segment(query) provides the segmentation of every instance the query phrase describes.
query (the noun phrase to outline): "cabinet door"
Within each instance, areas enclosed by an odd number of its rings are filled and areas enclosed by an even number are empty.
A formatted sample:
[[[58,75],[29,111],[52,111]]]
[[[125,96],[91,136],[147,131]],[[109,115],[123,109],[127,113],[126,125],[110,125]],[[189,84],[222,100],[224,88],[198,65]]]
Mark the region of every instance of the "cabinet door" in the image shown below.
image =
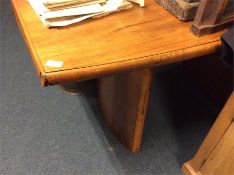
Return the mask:
[[[234,175],[234,122],[232,122],[216,146],[210,154],[208,158],[202,166],[200,170],[201,174],[206,175]]]

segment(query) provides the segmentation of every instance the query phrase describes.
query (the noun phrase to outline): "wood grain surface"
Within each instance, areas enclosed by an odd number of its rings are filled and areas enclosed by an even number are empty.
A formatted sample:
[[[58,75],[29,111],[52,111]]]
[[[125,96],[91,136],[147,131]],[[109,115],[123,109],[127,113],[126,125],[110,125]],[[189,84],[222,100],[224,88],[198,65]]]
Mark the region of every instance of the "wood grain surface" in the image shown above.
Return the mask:
[[[131,152],[135,153],[139,151],[141,143],[143,133],[144,125],[147,109],[148,100],[151,86],[152,74],[150,70],[142,70],[140,71],[135,71],[127,73],[123,73],[115,75],[102,78],[98,80],[98,90],[99,102],[100,106],[103,116],[103,118],[108,127],[112,130],[113,134],[119,139],[121,143],[125,145]]]
[[[234,165],[233,167],[234,161],[234,121],[234,91],[232,93],[220,114],[216,120],[199,149],[195,155],[191,160],[187,162],[183,165],[182,170],[185,175],[233,175],[234,169]]]
[[[202,55],[206,55],[215,52],[220,46],[220,36],[223,32],[218,33],[198,38],[189,32],[191,24],[190,22],[181,22],[168,12],[152,0],[146,0],[146,8],[141,8],[137,6],[129,10],[116,13],[110,15],[99,19],[92,19],[67,27],[47,29],[40,21],[26,0],[11,0],[12,6],[20,29],[32,56],[36,68],[44,86],[72,81],[78,81],[91,79],[129,70],[149,68],[155,66],[172,63],[189,59],[195,58]],[[46,67],[45,64],[48,60],[61,61],[64,63],[62,67],[57,68],[51,67]]]

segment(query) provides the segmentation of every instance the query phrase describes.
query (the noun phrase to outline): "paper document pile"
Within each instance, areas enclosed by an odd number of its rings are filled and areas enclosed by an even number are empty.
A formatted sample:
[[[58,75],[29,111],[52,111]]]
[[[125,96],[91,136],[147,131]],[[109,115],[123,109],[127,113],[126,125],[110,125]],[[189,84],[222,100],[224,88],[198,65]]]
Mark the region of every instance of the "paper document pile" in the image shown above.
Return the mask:
[[[48,27],[52,27],[65,26],[82,21],[83,20],[90,18],[103,16],[113,12],[131,8],[132,4],[126,0],[28,0],[34,10],[44,24]],[[130,0],[135,2],[137,1],[142,7],[144,4],[144,0],[132,0]]]

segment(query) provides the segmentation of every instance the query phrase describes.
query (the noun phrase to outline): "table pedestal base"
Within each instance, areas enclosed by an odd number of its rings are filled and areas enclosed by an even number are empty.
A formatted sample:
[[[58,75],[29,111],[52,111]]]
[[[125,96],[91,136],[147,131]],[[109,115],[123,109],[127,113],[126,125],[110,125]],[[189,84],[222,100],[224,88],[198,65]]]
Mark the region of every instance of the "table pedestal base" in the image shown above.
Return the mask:
[[[125,73],[120,74],[102,78],[98,79],[98,97],[100,106],[104,120],[107,125],[112,131],[115,136],[119,139],[122,144],[132,152],[135,153],[139,151],[142,137],[143,131],[147,108],[149,95],[151,86],[152,74],[150,70],[140,70],[142,71],[137,71]]]
[[[65,94],[68,95],[77,95],[81,93],[82,93],[82,92],[86,86],[86,81],[82,81],[84,82],[76,82],[66,83],[59,85],[60,90]]]

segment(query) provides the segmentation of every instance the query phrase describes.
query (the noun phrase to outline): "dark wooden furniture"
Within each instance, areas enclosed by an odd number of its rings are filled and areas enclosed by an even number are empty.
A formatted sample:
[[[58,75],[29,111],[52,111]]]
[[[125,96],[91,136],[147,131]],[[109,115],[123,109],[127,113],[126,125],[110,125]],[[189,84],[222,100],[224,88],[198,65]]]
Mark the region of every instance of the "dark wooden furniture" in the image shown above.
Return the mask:
[[[200,3],[199,7],[196,14],[191,30],[195,35],[199,36],[204,34],[208,34],[221,30],[231,24],[234,20],[234,1],[232,0],[201,0]]]
[[[191,23],[184,23],[178,20],[152,0],[146,0],[146,8],[140,8],[136,6],[132,9],[112,14],[103,18],[90,20],[68,27],[47,29],[41,22],[27,1],[28,0],[11,0],[12,6],[20,29],[30,52],[42,84],[44,86],[81,81],[98,78],[99,90],[99,96],[100,106],[103,113],[103,119],[113,132],[128,149],[133,152],[139,152],[143,130],[151,82],[151,67],[163,65],[191,59],[204,55],[216,52],[221,46],[220,36],[224,33],[222,32],[198,38],[189,31]],[[63,62],[62,67],[49,67],[44,64],[49,60]]]
[[[163,7],[168,10],[171,14],[175,15],[178,19],[183,20],[181,21],[193,20],[196,14],[197,9],[199,5],[199,1],[201,0],[154,0],[158,3]]]

